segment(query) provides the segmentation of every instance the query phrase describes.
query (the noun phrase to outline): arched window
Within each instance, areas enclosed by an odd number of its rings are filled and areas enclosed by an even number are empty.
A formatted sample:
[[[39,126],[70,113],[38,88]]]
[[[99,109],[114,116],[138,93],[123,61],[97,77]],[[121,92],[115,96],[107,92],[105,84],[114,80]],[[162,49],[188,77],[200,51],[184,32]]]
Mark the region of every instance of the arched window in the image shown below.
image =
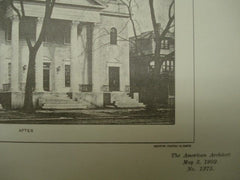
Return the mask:
[[[110,36],[110,44],[117,44],[117,29],[113,27],[112,29],[111,27]]]

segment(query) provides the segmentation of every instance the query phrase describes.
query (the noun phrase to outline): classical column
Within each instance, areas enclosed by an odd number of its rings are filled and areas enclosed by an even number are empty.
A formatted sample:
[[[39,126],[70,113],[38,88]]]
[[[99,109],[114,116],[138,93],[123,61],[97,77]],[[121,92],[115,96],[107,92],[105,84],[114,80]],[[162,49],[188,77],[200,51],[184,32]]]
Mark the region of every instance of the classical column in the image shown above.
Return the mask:
[[[100,72],[104,69],[101,69],[101,43],[100,39],[101,35],[100,28],[100,24],[98,23],[96,23],[93,28],[92,52],[92,78],[93,92],[101,92],[101,87],[103,86],[101,78],[104,75]]]
[[[78,42],[78,26],[79,22],[78,21],[74,21],[72,22],[71,31],[71,72],[70,76],[71,80],[70,82],[71,84],[71,92],[79,92],[79,82],[77,80],[77,75],[79,70],[78,67]]]
[[[87,49],[88,51],[87,42],[87,27],[86,25],[82,25],[81,30],[81,32],[80,37],[78,42],[79,44],[80,56],[79,54],[80,68],[80,84],[88,84],[88,60]]]
[[[41,45],[37,53],[36,60],[36,69],[35,74],[36,72],[36,79],[35,77],[36,82],[36,86],[35,91],[38,92],[43,92],[43,50],[42,45]],[[38,18],[36,28],[36,41],[38,40],[41,30],[43,22],[43,18]]]
[[[3,70],[3,64],[2,60],[3,62],[2,53],[3,55],[2,49],[2,45],[0,45],[0,91],[4,88],[2,87],[3,81],[3,75],[4,77]]]
[[[19,90],[19,20],[17,16],[13,16],[12,19],[11,41],[12,51],[11,69],[11,91],[14,92],[18,92]]]

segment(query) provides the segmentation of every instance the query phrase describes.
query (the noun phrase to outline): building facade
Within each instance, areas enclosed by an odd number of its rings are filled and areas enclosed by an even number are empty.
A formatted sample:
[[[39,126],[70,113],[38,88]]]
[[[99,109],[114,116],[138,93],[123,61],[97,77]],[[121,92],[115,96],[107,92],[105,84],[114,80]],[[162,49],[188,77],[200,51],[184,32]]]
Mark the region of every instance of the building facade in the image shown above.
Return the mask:
[[[138,92],[140,101],[146,104],[151,104],[153,100],[152,98],[148,98],[151,96],[151,89],[152,83],[159,84],[159,90],[158,97],[154,97],[158,99],[160,106],[173,105],[175,98],[175,38],[173,32],[168,32],[166,36],[159,41],[161,42],[160,57],[163,61],[159,74],[159,78],[158,78],[157,82],[153,81],[152,78],[153,69],[155,68],[155,63],[153,59],[153,56],[155,52],[155,47],[154,34],[153,30],[139,34],[136,41],[134,36],[130,38],[130,76],[131,94]],[[160,27],[160,33],[163,31]]]
[[[117,0],[104,1],[94,0],[84,0],[80,1],[76,0],[57,0],[52,13],[51,20],[46,29],[44,40],[37,54],[36,60],[35,71],[36,81],[34,93],[34,105],[53,107],[61,104],[72,104],[68,107],[81,107],[81,103],[86,107],[101,107],[106,104],[117,103],[125,106],[121,99],[129,98],[127,95],[130,90],[129,59],[129,43],[126,41],[121,41],[121,36],[124,40],[128,38],[128,30],[125,25],[129,18],[125,7]],[[44,0],[37,1],[24,1],[24,7],[27,18],[23,21],[19,21],[18,17],[14,11],[9,7],[4,16],[4,21],[1,25],[0,30],[0,99],[2,104],[7,107],[14,108],[21,108],[23,104],[28,64],[28,59],[29,51],[25,39],[27,33],[33,43],[39,35],[42,26],[45,7]],[[14,1],[16,7],[20,9],[20,5],[18,1]]]

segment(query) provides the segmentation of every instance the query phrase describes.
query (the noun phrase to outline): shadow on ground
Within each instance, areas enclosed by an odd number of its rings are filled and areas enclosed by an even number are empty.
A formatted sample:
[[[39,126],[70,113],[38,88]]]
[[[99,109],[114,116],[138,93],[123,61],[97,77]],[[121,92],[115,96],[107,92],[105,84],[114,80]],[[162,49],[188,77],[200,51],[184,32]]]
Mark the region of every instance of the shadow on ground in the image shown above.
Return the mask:
[[[144,109],[91,109],[85,110],[40,110],[39,110],[32,114],[29,114],[18,111],[14,111],[2,110],[0,112],[0,123],[9,124],[82,124],[105,125],[111,125],[115,124],[124,125],[144,125],[142,124],[149,125],[171,125],[175,123],[175,114],[173,110],[167,109],[159,109],[155,111],[148,111]]]

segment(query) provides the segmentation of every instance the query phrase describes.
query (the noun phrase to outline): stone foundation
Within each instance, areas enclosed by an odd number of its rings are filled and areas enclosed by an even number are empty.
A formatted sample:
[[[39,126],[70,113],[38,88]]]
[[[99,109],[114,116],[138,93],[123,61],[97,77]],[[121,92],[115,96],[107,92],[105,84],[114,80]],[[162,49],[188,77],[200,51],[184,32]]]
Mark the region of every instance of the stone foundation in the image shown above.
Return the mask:
[[[4,92],[0,93],[0,103],[2,104],[3,108],[8,109],[21,109],[23,107],[24,103],[24,92]],[[39,106],[38,105],[38,99],[43,96],[44,93],[34,93],[33,96],[33,102],[35,107]]]

